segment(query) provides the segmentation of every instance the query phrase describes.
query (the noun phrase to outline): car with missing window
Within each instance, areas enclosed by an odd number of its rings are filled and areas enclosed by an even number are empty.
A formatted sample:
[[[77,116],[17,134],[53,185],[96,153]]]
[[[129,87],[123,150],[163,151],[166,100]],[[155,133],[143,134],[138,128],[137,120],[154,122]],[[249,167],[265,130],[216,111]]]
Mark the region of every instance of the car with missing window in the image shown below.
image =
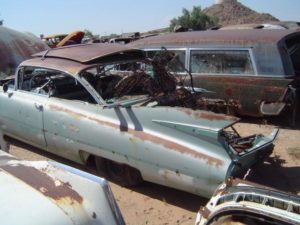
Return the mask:
[[[214,110],[217,106],[220,111],[232,114],[245,115],[259,117],[285,115],[291,119],[291,124],[294,125],[299,119],[299,81],[300,69],[299,65],[300,53],[300,32],[292,30],[215,30],[207,31],[172,33],[143,39],[130,43],[130,46],[142,49],[147,52],[148,57],[152,58],[159,51],[167,51],[172,52],[175,56],[169,67],[180,77],[190,74],[192,78],[194,87],[202,88],[207,90],[203,95],[207,100],[207,107]],[[191,78],[187,77],[185,81],[188,86]]]
[[[14,80],[3,80],[0,92],[0,143],[2,149],[9,149],[9,144],[20,141],[84,165],[94,162],[100,174],[125,186],[137,185],[144,180],[182,190],[203,196],[210,196],[218,185],[228,176],[243,176],[249,168],[261,162],[272,153],[274,140],[278,132],[277,128],[268,136],[257,134],[241,137],[234,125],[240,120],[235,117],[182,107],[169,107],[164,98],[164,107],[149,95],[149,89],[157,90],[160,98],[170,91],[170,85],[165,85],[166,92],[159,88],[163,82],[156,82],[155,77],[170,82],[171,77],[161,66],[154,64],[152,66],[157,75],[153,77],[138,69],[140,65],[148,63],[144,51],[117,44],[86,44],[53,49],[36,54],[35,58],[25,61],[19,66]],[[128,77],[119,76],[116,72],[120,67],[127,68]],[[146,87],[139,86],[146,81],[150,84]]]
[[[277,190],[266,186],[243,180],[229,178],[217,189],[212,197],[205,207],[202,207],[198,212],[195,225],[224,225],[228,224],[235,225],[291,225],[300,224],[300,197],[296,195]]]

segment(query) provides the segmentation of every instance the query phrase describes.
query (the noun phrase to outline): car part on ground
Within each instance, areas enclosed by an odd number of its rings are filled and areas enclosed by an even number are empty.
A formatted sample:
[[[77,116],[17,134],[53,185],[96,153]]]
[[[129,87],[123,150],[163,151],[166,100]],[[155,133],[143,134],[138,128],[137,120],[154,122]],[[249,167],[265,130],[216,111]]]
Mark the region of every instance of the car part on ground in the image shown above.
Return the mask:
[[[0,201],[3,209],[0,220],[0,224],[10,224],[37,225],[44,224],[59,225],[63,224],[82,225],[93,225],[107,224],[124,225],[125,223],[107,181],[103,179],[71,167],[51,161],[21,161],[0,150]]]
[[[195,225],[223,225],[227,224],[242,225],[275,225],[273,224],[291,225],[300,224],[300,197],[292,194],[280,191],[264,186],[242,180],[229,178],[217,189],[212,197],[205,207],[201,208],[197,216]]]
[[[154,97],[158,96],[162,97],[174,92],[176,88],[175,82],[171,74],[155,62],[151,64],[156,75],[151,82],[156,87],[153,96],[143,90],[131,88],[132,92],[116,93],[107,92],[107,89],[117,90],[113,87],[125,81],[116,75],[121,72],[135,74],[141,74],[138,66],[148,63],[143,51],[116,44],[87,44],[54,49],[37,54],[36,58],[23,62],[16,73],[15,80],[7,81],[0,92],[0,129],[2,149],[7,149],[7,144],[18,140],[82,164],[92,160],[96,161],[97,167],[102,174],[127,186],[133,185],[145,180],[204,196],[209,197],[218,185],[229,176],[241,176],[254,165],[261,162],[272,153],[274,140],[279,130],[267,136],[257,134],[241,137],[233,125],[240,119],[210,112],[179,107],[160,106]],[[170,85],[164,85],[164,81]]]

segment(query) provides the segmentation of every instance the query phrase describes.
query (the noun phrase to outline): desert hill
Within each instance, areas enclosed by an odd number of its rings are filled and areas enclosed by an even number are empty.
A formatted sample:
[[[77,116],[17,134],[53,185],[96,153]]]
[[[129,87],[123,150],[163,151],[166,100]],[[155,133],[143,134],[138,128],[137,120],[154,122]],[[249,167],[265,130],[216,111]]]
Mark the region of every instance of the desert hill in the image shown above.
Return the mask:
[[[247,7],[241,3],[236,0],[216,0],[216,4],[215,4],[210,7],[206,8],[203,10],[206,14],[210,16],[217,17],[219,20],[219,24],[223,26],[230,25],[242,24],[251,23],[260,23],[274,21],[278,21],[278,19],[267,13],[259,13]]]

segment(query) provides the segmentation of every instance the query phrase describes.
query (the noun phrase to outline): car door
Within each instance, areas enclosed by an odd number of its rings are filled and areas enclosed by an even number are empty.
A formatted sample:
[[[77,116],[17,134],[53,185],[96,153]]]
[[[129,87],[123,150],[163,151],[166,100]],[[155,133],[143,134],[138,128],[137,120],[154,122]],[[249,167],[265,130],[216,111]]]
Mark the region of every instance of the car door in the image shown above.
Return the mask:
[[[47,95],[43,94],[36,93],[22,85],[14,84],[18,86],[10,89],[1,96],[2,105],[1,109],[2,127],[4,133],[12,137],[41,148],[45,147],[46,143],[44,135],[43,114],[44,105],[48,99]],[[20,68],[17,73],[19,84],[24,83],[24,76],[24,68]],[[28,77],[31,75],[27,73]]]
[[[44,110],[44,117],[45,135],[47,143],[47,151],[51,152],[60,156],[80,163],[84,162],[89,154],[106,158],[119,162],[125,162],[134,167],[139,168],[135,161],[138,151],[133,147],[135,142],[129,138],[124,130],[129,126],[132,120],[126,109],[112,108],[106,108],[96,103],[95,98],[91,94],[92,90],[86,85],[82,79],[63,73],[58,78],[53,78],[56,88],[57,94],[50,96]]]

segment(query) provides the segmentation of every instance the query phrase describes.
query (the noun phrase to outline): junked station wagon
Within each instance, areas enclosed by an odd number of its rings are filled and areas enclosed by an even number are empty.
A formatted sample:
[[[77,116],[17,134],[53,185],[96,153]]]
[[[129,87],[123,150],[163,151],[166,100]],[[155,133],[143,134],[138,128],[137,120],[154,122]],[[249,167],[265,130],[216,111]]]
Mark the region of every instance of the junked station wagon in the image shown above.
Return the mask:
[[[194,86],[209,90],[202,95],[207,98],[207,108],[214,108],[220,105],[219,110],[231,114],[246,115],[258,117],[267,116],[275,116],[284,114],[291,118],[294,125],[299,115],[299,81],[300,69],[299,65],[300,53],[300,32],[288,30],[220,30],[218,31],[207,31],[175,33],[142,39],[131,43],[130,46],[139,48],[147,51],[147,56],[151,58],[159,51],[162,51],[162,47],[176,55],[177,64],[170,66],[173,71],[180,77],[190,73],[192,76]],[[191,81],[186,79],[187,84]]]
[[[146,59],[143,51],[121,45],[109,44],[88,44],[52,49],[35,55],[35,58],[25,61],[19,66],[15,76],[15,80],[5,81],[0,92],[0,141],[2,149],[7,149],[8,144],[18,140],[82,164],[86,164],[93,161],[96,165],[99,173],[126,186],[135,185],[145,180],[204,196],[210,196],[218,185],[228,176],[242,176],[250,168],[271,154],[274,140],[278,131],[274,130],[270,136],[256,135],[241,137],[233,125],[238,122],[238,118],[210,112],[178,107],[159,106],[148,94],[139,88],[130,91],[126,88],[117,89],[130,82],[114,73],[116,67],[132,65],[133,69],[136,63],[145,63]],[[146,74],[134,69],[130,73],[137,79]],[[149,80],[154,79],[149,75]]]

